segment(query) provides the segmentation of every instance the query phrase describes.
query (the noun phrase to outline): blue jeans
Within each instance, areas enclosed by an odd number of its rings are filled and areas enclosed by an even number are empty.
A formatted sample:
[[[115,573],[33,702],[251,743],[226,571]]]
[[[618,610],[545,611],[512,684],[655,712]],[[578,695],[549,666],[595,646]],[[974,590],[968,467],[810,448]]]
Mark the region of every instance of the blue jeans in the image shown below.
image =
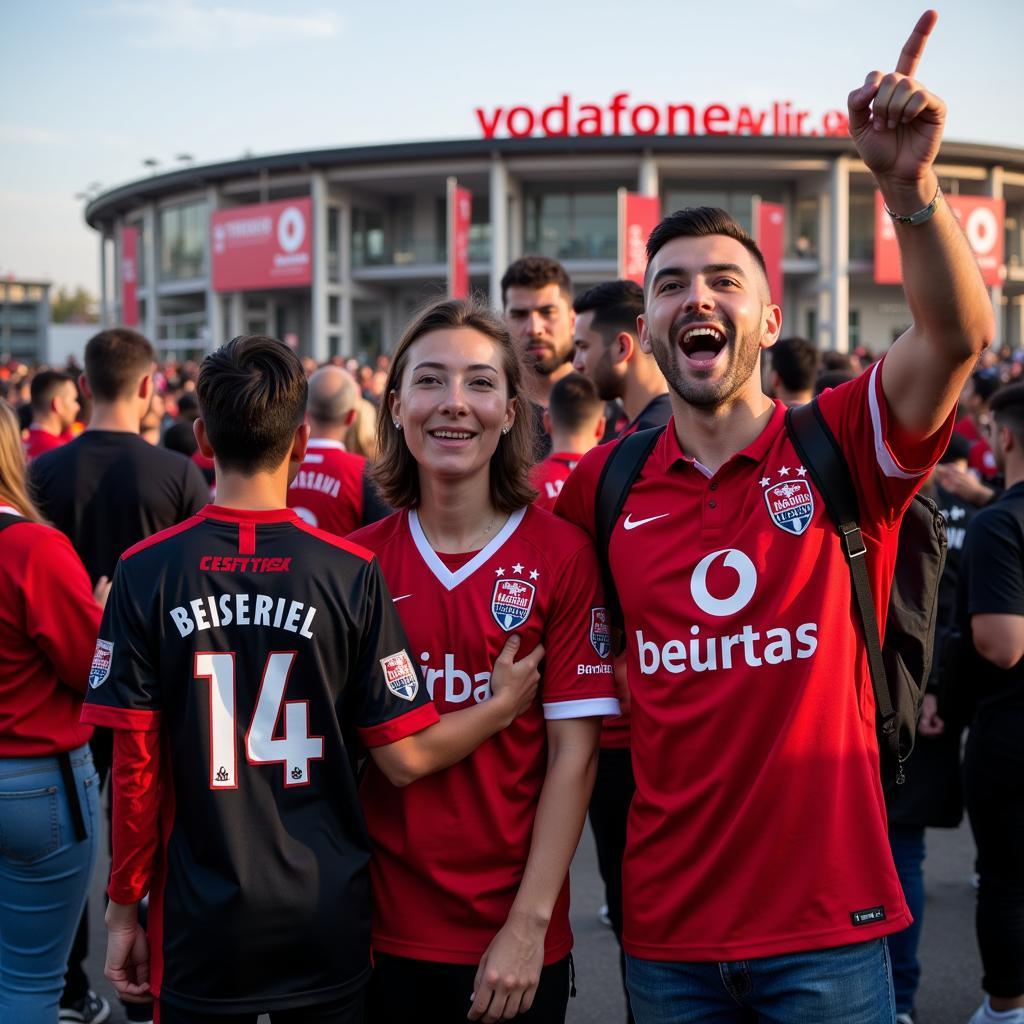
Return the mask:
[[[66,962],[96,861],[99,812],[99,782],[88,746],[82,746],[70,754],[87,834],[86,840],[77,841],[58,757],[0,758],[0,1021],[22,1024],[54,1024],[57,1020]]]
[[[819,1024],[894,1024],[895,1014],[889,957],[884,939],[830,949],[732,962],[664,962],[638,959],[627,955],[627,982],[632,1010],[639,1024]]]
[[[889,825],[889,841],[895,865],[903,890],[905,898],[914,920],[908,928],[887,937],[891,957],[896,1009],[899,1014],[913,1011],[921,973],[918,952],[923,920],[924,902],[923,862],[925,857],[925,828],[921,826],[899,825]]]

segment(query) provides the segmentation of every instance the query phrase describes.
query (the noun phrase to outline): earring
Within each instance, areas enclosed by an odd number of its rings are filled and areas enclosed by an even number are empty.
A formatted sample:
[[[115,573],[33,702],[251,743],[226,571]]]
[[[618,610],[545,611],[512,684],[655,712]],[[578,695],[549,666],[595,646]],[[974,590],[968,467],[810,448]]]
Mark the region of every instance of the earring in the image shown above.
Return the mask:
[[[502,435],[506,435],[508,434],[510,430],[510,426],[506,424],[502,427],[501,431]]]
[[[402,425],[400,421],[396,420],[392,422],[394,426],[397,431],[402,431]]]

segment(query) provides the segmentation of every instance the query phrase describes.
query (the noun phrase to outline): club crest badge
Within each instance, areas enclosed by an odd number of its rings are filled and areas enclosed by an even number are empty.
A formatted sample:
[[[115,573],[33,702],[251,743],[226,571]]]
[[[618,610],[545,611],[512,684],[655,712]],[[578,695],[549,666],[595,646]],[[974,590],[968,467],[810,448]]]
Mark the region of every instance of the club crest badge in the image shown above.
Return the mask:
[[[600,658],[607,658],[611,650],[612,643],[611,630],[607,609],[603,607],[596,607],[591,609],[590,624],[590,640],[596,652]]]
[[[814,499],[809,483],[804,479],[797,479],[790,481],[784,481],[768,487],[763,493],[772,521],[781,529],[793,535],[801,535],[809,525],[814,513]]]
[[[89,686],[95,689],[105,682],[109,675],[111,667],[114,646],[113,642],[97,639],[93,658],[88,677]]]
[[[531,583],[517,579],[502,579],[497,580],[491,602],[491,612],[496,622],[507,632],[511,631],[521,626],[530,615],[536,594],[536,587]]]
[[[415,669],[405,649],[379,660],[384,673],[385,681],[389,691],[397,697],[411,702],[418,692],[419,684]]]

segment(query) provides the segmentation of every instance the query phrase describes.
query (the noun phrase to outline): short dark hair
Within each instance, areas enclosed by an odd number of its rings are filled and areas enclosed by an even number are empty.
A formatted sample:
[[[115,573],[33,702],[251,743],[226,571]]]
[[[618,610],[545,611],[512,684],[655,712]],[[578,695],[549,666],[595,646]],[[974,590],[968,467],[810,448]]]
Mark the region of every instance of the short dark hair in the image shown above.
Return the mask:
[[[524,287],[539,289],[550,284],[557,284],[567,302],[571,304],[573,300],[571,282],[568,274],[560,262],[548,257],[531,255],[515,260],[507,269],[501,280],[502,307],[506,305],[508,287]]]
[[[665,244],[679,237],[701,237],[721,235],[731,238],[740,243],[751,255],[767,281],[767,269],[764,257],[753,238],[724,210],[716,207],[689,207],[675,212],[663,218],[650,234],[647,244],[648,265]]]
[[[249,475],[278,468],[291,448],[296,430],[303,421],[308,391],[306,377],[297,355],[280,341],[266,336],[238,336],[203,359],[197,384],[197,393],[206,433],[220,467]]]
[[[33,411],[40,413],[45,413],[49,411],[50,403],[64,385],[68,383],[75,383],[73,378],[70,374],[59,371],[49,370],[43,370],[34,376],[30,385],[30,400]]]
[[[515,401],[515,417],[508,434],[502,437],[490,462],[490,496],[495,507],[503,512],[511,512],[532,502],[538,495],[528,481],[534,458],[534,419],[523,381],[523,371],[507,329],[482,300],[437,300],[421,309],[406,328],[392,356],[377,421],[378,454],[371,473],[385,502],[395,508],[417,507],[421,501],[418,468],[401,431],[395,427],[390,409],[390,395],[399,390],[412,343],[434,331],[458,328],[475,330],[493,341],[499,349],[509,397]]]
[[[832,369],[823,371],[819,374],[814,386],[814,396],[816,397],[826,390],[837,387],[847,382],[855,379],[857,375],[851,367],[847,369]]]
[[[1007,427],[1018,441],[1024,444],[1024,384],[1019,383],[999,388],[991,398],[989,405],[990,413],[998,425]]]
[[[816,346],[807,339],[795,337],[780,338],[769,351],[772,369],[778,374],[783,386],[790,392],[810,391],[813,387],[816,377],[820,360],[820,354]]]
[[[143,335],[129,328],[119,327],[102,331],[91,338],[86,345],[84,354],[85,376],[93,396],[101,401],[114,401],[132,396],[143,376],[150,372],[155,358],[153,347]]]
[[[989,404],[996,392],[1001,389],[1001,382],[997,373],[987,369],[972,372],[971,381],[975,395],[985,404]]]
[[[571,373],[562,378],[553,385],[550,395],[548,411],[554,428],[575,432],[582,429],[602,415],[604,411],[604,403],[598,394],[594,385],[589,379],[578,373]]]
[[[854,372],[854,365],[850,354],[834,350],[829,350],[821,353],[820,364],[822,372],[835,371],[840,370]]]
[[[640,285],[630,280],[619,279],[603,282],[588,289],[574,300],[573,308],[577,314],[593,312],[592,328],[598,332],[606,343],[610,342],[613,336],[621,332],[627,332],[636,337],[638,332],[637,317],[644,313],[644,293]]]

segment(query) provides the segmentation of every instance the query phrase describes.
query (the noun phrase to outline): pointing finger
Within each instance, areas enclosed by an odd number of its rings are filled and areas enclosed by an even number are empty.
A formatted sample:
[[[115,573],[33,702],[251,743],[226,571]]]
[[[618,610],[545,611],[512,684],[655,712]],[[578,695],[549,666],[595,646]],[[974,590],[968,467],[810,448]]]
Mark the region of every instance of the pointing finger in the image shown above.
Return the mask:
[[[899,73],[910,77],[914,77],[928,38],[938,19],[937,11],[928,10],[922,14],[910,35],[901,52],[895,70]]]

